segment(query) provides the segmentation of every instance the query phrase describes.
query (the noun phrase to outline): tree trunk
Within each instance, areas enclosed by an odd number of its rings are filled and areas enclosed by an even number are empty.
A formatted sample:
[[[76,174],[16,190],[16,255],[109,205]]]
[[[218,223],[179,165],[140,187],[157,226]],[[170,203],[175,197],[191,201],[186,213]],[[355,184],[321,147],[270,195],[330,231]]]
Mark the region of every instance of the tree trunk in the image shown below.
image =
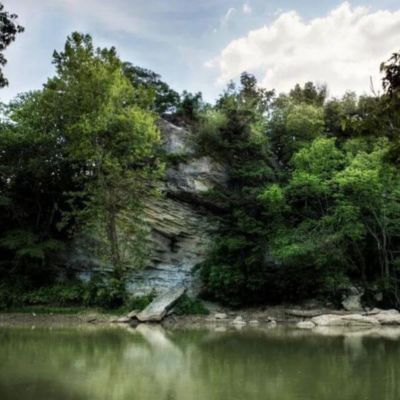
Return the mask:
[[[116,213],[114,210],[109,210],[108,212],[107,231],[110,249],[111,260],[115,274],[118,279],[122,278],[122,270],[121,259],[119,249],[118,234],[117,232]]]

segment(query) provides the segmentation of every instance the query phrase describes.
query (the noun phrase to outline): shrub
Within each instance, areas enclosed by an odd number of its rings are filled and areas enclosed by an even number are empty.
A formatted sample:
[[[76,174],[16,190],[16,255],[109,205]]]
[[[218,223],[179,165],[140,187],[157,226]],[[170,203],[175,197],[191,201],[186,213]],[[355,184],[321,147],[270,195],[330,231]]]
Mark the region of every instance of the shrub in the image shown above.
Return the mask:
[[[75,283],[61,283],[46,287],[43,287],[23,294],[22,299],[22,303],[25,305],[57,305],[62,306],[77,305],[82,303],[85,288],[83,284],[79,282]]]
[[[2,284],[1,286],[0,284],[0,310],[6,310],[14,306],[21,304],[21,292],[18,290],[12,290],[6,285]]]
[[[155,297],[156,293],[153,291],[149,293],[149,294],[141,296],[135,296],[131,298],[128,302],[129,309],[132,310],[137,310],[141,311],[142,310],[150,304]]]
[[[177,315],[208,315],[209,311],[207,310],[199,299],[190,297],[185,294],[179,299],[174,308],[174,313]]]
[[[117,279],[104,280],[95,276],[86,286],[83,301],[85,305],[90,306],[97,306],[109,309],[121,307],[125,303],[126,299],[126,291],[124,283]]]

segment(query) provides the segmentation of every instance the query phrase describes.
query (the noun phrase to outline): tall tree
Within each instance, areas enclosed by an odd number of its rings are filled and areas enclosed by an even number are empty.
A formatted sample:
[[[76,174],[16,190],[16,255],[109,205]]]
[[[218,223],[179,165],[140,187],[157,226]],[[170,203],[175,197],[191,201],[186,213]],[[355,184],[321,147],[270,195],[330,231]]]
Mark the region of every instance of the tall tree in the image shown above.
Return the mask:
[[[221,300],[236,304],[251,303],[265,299],[265,270],[268,264],[265,254],[266,240],[264,223],[261,204],[257,199],[261,187],[273,178],[273,172],[271,167],[269,146],[266,135],[266,118],[271,98],[273,93],[258,87],[255,77],[245,72],[241,77],[241,85],[237,88],[233,85],[229,85],[226,91],[219,99],[214,109],[206,113],[199,136],[200,147],[226,166],[229,177],[227,187],[212,194],[214,201],[223,205],[220,221],[220,229],[208,258],[202,267],[203,276],[209,294]]]
[[[23,27],[16,23],[17,15],[4,10],[4,5],[0,2],[0,88],[8,85],[8,81],[5,77],[1,68],[6,65],[7,61],[3,53],[6,48],[15,40],[17,34],[24,31]]]
[[[126,61],[123,65],[123,69],[126,76],[137,89],[139,95],[139,89],[141,89],[140,96],[137,101],[147,102],[147,107],[161,115],[167,113],[167,114],[175,112],[179,104],[180,98],[177,92],[170,88],[168,84],[161,80],[160,75],[148,69],[136,66]]]
[[[138,250],[129,261],[130,266],[139,265],[145,248],[143,239],[144,231],[140,210],[145,199],[154,194],[154,182],[162,169],[157,154],[160,137],[153,114],[136,103],[136,90],[125,76],[114,48],[108,49],[95,49],[90,36],[74,33],[67,40],[63,51],[53,53],[56,75],[48,80],[43,90],[23,96],[9,108],[8,121],[2,125],[0,164],[0,177],[1,193],[8,204],[6,210],[14,206],[18,220],[14,220],[14,225],[34,233],[29,242],[35,244],[57,237],[56,228],[60,228],[64,233],[67,227],[76,235],[84,235],[91,249],[107,266],[112,266],[117,277],[121,279],[127,266],[128,246],[135,246]],[[6,236],[0,244],[12,250],[13,243]],[[10,238],[14,240],[18,238],[11,231]]]
[[[113,267],[118,279],[122,278],[128,262],[134,265],[134,260],[127,259],[126,244],[138,242],[143,222],[137,216],[145,198],[154,191],[153,181],[159,176],[161,165],[156,155],[160,138],[154,116],[137,105],[134,87],[125,75],[120,61],[116,55],[115,49],[94,49],[91,36],[74,33],[67,40],[64,51],[54,53],[54,63],[56,67],[57,75],[46,83],[45,89],[48,93],[50,102],[63,110],[59,115],[65,136],[68,158],[77,166],[76,177],[83,186],[83,190],[76,194],[75,200],[83,201],[84,207],[76,216],[85,229],[99,232],[99,238],[104,237],[105,248],[101,254]]]

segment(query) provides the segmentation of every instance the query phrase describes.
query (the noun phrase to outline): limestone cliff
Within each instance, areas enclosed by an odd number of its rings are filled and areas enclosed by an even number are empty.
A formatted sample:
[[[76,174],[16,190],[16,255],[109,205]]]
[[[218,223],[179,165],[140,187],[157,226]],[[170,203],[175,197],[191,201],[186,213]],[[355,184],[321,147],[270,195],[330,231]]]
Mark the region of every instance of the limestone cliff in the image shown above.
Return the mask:
[[[196,278],[192,272],[195,265],[204,259],[205,251],[210,239],[210,235],[216,226],[211,214],[201,195],[205,191],[226,184],[226,174],[223,167],[214,162],[208,157],[196,157],[194,149],[192,133],[186,129],[174,125],[162,119],[159,123],[164,149],[171,156],[177,155],[180,161],[172,163],[167,168],[163,185],[163,197],[146,205],[145,216],[150,228],[150,251],[148,265],[144,270],[132,273],[129,282],[128,287],[131,292],[137,294],[146,293],[153,289],[160,291],[179,285],[186,285],[189,289],[196,290]]]

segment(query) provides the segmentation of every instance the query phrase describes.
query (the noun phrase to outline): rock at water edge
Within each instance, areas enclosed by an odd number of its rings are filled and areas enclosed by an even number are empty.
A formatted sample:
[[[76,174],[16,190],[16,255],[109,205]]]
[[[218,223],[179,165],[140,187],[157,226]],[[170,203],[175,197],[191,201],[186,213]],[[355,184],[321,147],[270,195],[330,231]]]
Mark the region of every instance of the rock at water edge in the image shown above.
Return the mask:
[[[157,297],[143,310],[136,316],[139,321],[144,322],[152,322],[150,321],[158,322],[162,320],[165,316],[167,312],[186,291],[186,288],[182,287],[173,288],[164,293]]]
[[[379,321],[373,317],[363,316],[359,314],[343,315],[342,316],[338,315],[327,314],[316,317],[312,318],[311,320],[315,325],[320,326],[358,326],[379,325]]]
[[[295,325],[300,329],[311,329],[315,328],[316,325],[311,321],[302,321],[300,322],[299,322]]]
[[[242,316],[237,316],[232,322],[233,325],[237,325],[239,326],[246,325],[247,323],[247,322],[243,320]]]
[[[400,325],[400,315],[399,311],[395,310],[380,310],[380,312],[373,316],[383,325]]]

